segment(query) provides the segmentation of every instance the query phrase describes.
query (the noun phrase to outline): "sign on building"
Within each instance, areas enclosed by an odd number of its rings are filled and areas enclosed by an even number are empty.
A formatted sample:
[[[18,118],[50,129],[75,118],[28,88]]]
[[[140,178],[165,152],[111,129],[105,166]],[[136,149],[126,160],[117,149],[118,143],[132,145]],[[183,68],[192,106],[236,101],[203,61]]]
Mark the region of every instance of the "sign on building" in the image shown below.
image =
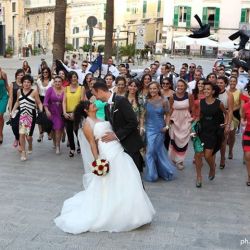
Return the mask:
[[[137,29],[136,35],[137,33],[136,42],[136,49],[143,49],[145,48],[145,44],[144,40],[145,36],[145,27],[143,26],[138,26]]]

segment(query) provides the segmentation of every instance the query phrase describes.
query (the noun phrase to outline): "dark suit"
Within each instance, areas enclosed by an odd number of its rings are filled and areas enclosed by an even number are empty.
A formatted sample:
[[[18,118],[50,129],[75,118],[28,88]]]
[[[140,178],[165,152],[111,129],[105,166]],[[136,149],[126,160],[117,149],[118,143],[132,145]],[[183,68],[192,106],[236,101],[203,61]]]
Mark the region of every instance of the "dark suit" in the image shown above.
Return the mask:
[[[115,133],[117,137],[122,145],[124,149],[133,159],[139,171],[142,172],[142,158],[139,150],[143,147],[143,143],[138,131],[137,126],[138,128],[138,122],[135,114],[130,103],[125,97],[117,96],[114,94],[112,101],[111,110],[108,104],[105,107],[105,118],[110,122]]]

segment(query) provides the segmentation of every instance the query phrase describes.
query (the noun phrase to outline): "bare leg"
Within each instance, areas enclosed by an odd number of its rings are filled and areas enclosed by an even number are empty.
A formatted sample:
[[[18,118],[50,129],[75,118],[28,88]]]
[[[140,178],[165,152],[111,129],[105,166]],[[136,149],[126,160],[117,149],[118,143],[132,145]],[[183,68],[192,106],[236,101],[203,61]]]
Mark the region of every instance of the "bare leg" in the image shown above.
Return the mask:
[[[58,155],[60,152],[60,144],[62,136],[62,130],[56,130],[55,133],[54,137],[55,137],[56,152]]]
[[[32,136],[28,136],[26,137],[28,144],[28,153],[31,154],[33,149],[32,144],[33,139]]]
[[[250,152],[244,152],[244,156],[246,164],[247,171],[248,177],[247,186],[249,182],[249,187],[250,185]]]
[[[0,114],[0,140],[2,143],[3,139],[3,133],[4,121],[3,114]]]
[[[228,138],[229,150],[229,154],[228,158],[231,159],[233,158],[233,149],[235,142],[235,137],[236,129],[235,129],[231,131],[230,130]]]
[[[27,160],[26,159],[26,152],[25,148],[26,138],[25,134],[20,134],[19,140],[21,155],[21,161]]]
[[[223,142],[222,143],[220,151],[221,157],[220,163],[220,167],[223,169],[225,166],[225,155],[227,142],[228,138],[228,134],[225,134],[225,137]]]
[[[213,155],[213,149],[205,149],[205,153],[204,156],[210,168],[209,177],[213,177],[212,179],[214,178],[215,174],[215,155]]]
[[[196,184],[197,188],[200,182],[201,185],[202,177],[201,171],[202,167],[202,159],[203,153],[195,153],[195,159],[196,173],[197,177]]]

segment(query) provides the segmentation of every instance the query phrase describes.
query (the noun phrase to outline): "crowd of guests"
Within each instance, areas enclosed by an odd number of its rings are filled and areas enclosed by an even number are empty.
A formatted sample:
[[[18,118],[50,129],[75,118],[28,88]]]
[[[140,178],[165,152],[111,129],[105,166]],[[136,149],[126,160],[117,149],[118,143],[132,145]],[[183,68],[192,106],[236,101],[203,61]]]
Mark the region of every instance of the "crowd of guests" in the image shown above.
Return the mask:
[[[234,153],[235,135],[243,128],[243,135],[242,140],[244,155],[243,160],[247,168],[247,186],[250,186],[250,83],[247,78],[242,77],[241,68],[233,68],[230,74],[226,74],[224,65],[220,65],[214,68],[211,73],[205,76],[202,67],[192,64],[183,63],[177,74],[175,66],[168,62],[161,65],[157,60],[153,63],[140,74],[132,77],[127,65],[121,64],[116,67],[111,58],[103,65],[101,75],[109,91],[128,99],[138,120],[138,130],[143,139],[145,147],[141,149],[141,153],[144,157],[145,170],[144,176],[147,181],[155,181],[160,177],[166,180],[172,180],[176,175],[176,170],[184,170],[188,146],[192,137],[194,152],[193,162],[196,167],[196,188],[202,187],[202,176],[201,172],[204,157],[209,167],[208,179],[212,181],[215,177],[216,169],[215,155],[220,154],[219,168],[224,169],[227,165],[226,158],[233,159]],[[79,67],[74,59],[69,64],[63,63],[65,70],[57,70],[54,63],[51,69],[46,62],[42,61],[37,74],[32,71],[27,61],[23,62],[23,67],[16,70],[14,82],[9,83],[5,72],[0,68],[0,144],[3,144],[3,132],[4,122],[3,115],[7,108],[10,114],[10,123],[14,137],[13,146],[19,149],[21,161],[25,161],[33,149],[33,134],[36,124],[39,131],[37,142],[42,143],[45,132],[53,143],[55,153],[59,155],[61,151],[61,143],[66,142],[69,149],[69,157],[73,158],[76,153],[80,153],[85,149],[80,147],[77,137],[77,129],[74,122],[74,110],[81,101],[88,100],[97,106],[97,118],[105,120],[104,108],[106,103],[96,99],[92,92],[92,88],[97,79],[95,74],[89,71],[90,65],[88,61],[83,61]],[[48,122],[52,124],[50,129],[44,129]],[[225,154],[228,145],[228,158]],[[32,76],[36,76],[35,82]]]

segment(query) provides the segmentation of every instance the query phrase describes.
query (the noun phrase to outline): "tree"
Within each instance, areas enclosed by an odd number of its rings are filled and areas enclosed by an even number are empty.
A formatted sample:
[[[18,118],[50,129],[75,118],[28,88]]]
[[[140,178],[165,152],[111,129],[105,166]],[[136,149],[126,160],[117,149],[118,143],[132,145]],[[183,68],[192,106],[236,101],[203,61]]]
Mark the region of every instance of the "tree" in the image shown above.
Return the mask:
[[[113,34],[114,16],[114,0],[107,0],[106,3],[106,16],[105,14],[106,20],[106,25],[105,40],[104,57],[104,61],[106,62],[108,58],[112,56],[112,50]]]
[[[59,59],[57,60],[62,60],[64,59],[65,45],[65,32],[66,20],[66,16],[67,0],[56,0],[55,11],[54,21],[55,25],[54,32],[53,54],[53,60]]]

